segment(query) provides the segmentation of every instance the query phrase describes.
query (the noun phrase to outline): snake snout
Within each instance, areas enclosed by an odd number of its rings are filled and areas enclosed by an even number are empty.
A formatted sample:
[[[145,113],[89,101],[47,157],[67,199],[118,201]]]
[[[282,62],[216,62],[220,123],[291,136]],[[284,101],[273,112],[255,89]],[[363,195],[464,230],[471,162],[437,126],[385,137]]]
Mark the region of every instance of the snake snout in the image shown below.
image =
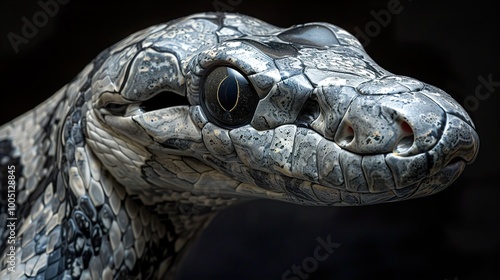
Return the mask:
[[[335,142],[341,147],[356,153],[370,154],[377,153],[386,153],[391,151],[398,154],[402,154],[409,151],[413,147],[415,140],[415,135],[412,127],[406,120],[399,119],[383,125],[375,120],[372,120],[370,124],[363,121],[353,121],[346,119],[341,125],[334,138]]]
[[[362,154],[373,154],[392,153],[403,156],[426,152],[438,142],[444,128],[446,120],[446,114],[437,104],[419,92],[406,92],[389,95],[378,95],[360,96],[353,101],[340,123],[339,127],[334,137],[334,141],[341,147],[355,153]]]

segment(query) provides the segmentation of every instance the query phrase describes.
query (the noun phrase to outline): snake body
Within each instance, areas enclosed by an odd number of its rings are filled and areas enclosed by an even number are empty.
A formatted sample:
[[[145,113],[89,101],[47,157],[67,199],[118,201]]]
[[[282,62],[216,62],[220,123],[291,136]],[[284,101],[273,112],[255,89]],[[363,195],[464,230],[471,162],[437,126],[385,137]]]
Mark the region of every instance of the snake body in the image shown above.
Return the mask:
[[[393,74],[380,67],[367,55],[356,38],[341,28],[327,23],[307,23],[283,29],[245,15],[224,13],[203,13],[185,17],[139,31],[103,51],[74,79],[42,104],[0,128],[1,225],[0,230],[0,279],[158,279],[172,276],[188,244],[221,208],[246,198],[267,198],[305,205],[359,205],[397,201],[433,194],[449,186],[476,157],[479,141],[473,123],[461,106],[442,90],[412,78]]]

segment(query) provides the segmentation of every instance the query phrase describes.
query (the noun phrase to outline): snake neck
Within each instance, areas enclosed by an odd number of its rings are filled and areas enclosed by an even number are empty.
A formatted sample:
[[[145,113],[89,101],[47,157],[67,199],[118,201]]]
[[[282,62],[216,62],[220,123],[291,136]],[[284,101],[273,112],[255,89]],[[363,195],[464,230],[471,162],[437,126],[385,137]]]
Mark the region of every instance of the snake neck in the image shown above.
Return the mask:
[[[65,241],[66,258],[65,263],[72,264],[68,268],[72,276],[81,271],[80,276],[86,273],[92,274],[92,278],[99,278],[100,274],[142,279],[155,279],[172,275],[182,254],[186,252],[188,245],[200,232],[216,213],[213,209],[194,204],[188,204],[175,200],[164,201],[160,204],[144,204],[146,199],[130,191],[130,186],[118,183],[116,169],[102,163],[101,154],[95,154],[87,134],[85,113],[86,103],[76,101],[71,111],[67,115],[61,133],[63,141],[61,147],[62,161],[62,184],[67,192],[65,200],[67,209],[62,224],[61,239]]]
[[[15,165],[16,197],[16,206],[14,210],[15,232],[11,243],[4,242],[0,244],[0,250],[4,255],[13,252],[15,267],[10,272],[8,263],[0,263],[0,276],[13,273],[21,278],[38,277],[49,279],[78,278],[109,279],[121,277],[144,279],[156,279],[171,275],[189,245],[217,212],[201,205],[184,203],[174,200],[155,205],[146,205],[135,195],[128,193],[125,186],[119,183],[93,152],[86,141],[83,94],[69,96],[68,87],[64,87],[49,100],[6,126],[0,128],[0,153],[3,169]],[[7,201],[0,200],[2,231],[8,224]],[[7,186],[6,170],[2,170],[1,189],[3,194]],[[0,232],[2,236],[8,233]]]
[[[162,205],[163,212],[159,214],[155,206],[146,206],[136,197],[130,195],[126,192],[124,187],[115,180],[108,171],[99,167],[99,163],[89,159],[87,166],[80,159],[77,167],[78,173],[73,165],[68,173],[68,182],[66,198],[68,211],[62,223],[62,230],[61,239],[66,241],[66,263],[72,262],[72,272],[80,266],[87,267],[90,273],[119,275],[141,279],[155,279],[173,273],[182,254],[184,254],[188,245],[200,232],[216,212],[207,212],[201,207],[180,205],[174,202],[170,202]],[[89,177],[84,169],[88,168],[92,171]],[[87,151],[86,156],[93,157],[91,151]],[[96,166],[100,171],[93,170]],[[81,180],[83,187],[79,185]]]

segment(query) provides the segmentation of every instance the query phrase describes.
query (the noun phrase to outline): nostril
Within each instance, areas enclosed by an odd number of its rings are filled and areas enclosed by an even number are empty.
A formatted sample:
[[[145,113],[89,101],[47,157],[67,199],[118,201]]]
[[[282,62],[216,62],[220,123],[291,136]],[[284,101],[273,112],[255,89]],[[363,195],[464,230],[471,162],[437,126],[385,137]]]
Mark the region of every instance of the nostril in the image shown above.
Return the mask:
[[[401,139],[396,146],[395,150],[395,154],[396,153],[400,154],[406,151],[412,147],[414,141],[413,140],[413,136],[406,136]]]
[[[413,131],[411,127],[406,121],[402,121],[400,124],[401,129],[405,134],[409,134],[413,135]]]
[[[412,147],[414,143],[414,134],[413,130],[409,124],[405,121],[401,121],[400,124],[401,134],[400,139],[396,145],[394,149],[394,152],[398,154],[404,153]]]
[[[347,125],[343,127],[343,128],[339,133],[337,137],[337,143],[342,146],[346,146],[347,145],[353,141],[355,135],[354,130],[351,125]]]

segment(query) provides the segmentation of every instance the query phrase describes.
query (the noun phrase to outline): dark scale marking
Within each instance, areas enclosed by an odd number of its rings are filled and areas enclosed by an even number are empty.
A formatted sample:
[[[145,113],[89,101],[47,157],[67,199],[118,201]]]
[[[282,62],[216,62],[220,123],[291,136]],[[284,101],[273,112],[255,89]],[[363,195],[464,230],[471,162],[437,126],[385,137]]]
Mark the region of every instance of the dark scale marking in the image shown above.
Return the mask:
[[[83,133],[81,128],[78,126],[74,126],[72,129],[71,134],[72,138],[76,145],[81,146],[85,145]]]
[[[81,257],[85,243],[85,238],[83,234],[79,231],[77,231],[75,235],[74,243],[73,244],[75,252],[75,256],[77,257]]]
[[[65,236],[65,241],[69,243],[74,241],[76,232],[77,231],[76,226],[74,220],[67,220],[63,222],[62,233],[64,238]]]
[[[76,101],[75,103],[75,107],[80,108],[85,105],[85,102],[83,94],[81,94],[81,91],[79,95],[79,96]]]
[[[85,246],[82,253],[82,260],[84,268],[87,269],[89,267],[89,263],[93,255],[93,253],[91,247],[87,246]]]
[[[71,117],[71,121],[73,124],[74,125],[79,125],[79,122],[81,118],[81,114],[80,109],[81,108],[75,107],[75,110],[72,112]]]
[[[71,273],[72,279],[80,279],[82,270],[83,270],[83,265],[81,259],[74,259],[73,263],[71,265],[70,270],[71,268]]]
[[[65,149],[66,155],[66,159],[69,161],[67,162],[74,163],[75,161],[75,143],[70,139],[72,138],[68,138],[68,142],[67,140],[65,147],[67,148]]]
[[[97,255],[99,254],[101,248],[101,244],[103,233],[100,226],[101,225],[95,224],[92,230],[91,237],[91,239],[92,247],[94,251],[94,254]]]
[[[89,218],[81,211],[79,210],[75,210],[72,217],[74,219],[76,224],[81,232],[83,233],[86,238],[90,238],[91,226],[91,222]]]
[[[97,214],[97,212],[92,202],[88,196],[84,196],[80,198],[80,202],[79,204],[84,214],[94,223],[96,222]]]
[[[67,117],[64,121],[63,130],[63,136],[61,136],[65,139],[69,139],[71,136],[71,130],[73,127],[73,126],[70,119],[68,118]]]

